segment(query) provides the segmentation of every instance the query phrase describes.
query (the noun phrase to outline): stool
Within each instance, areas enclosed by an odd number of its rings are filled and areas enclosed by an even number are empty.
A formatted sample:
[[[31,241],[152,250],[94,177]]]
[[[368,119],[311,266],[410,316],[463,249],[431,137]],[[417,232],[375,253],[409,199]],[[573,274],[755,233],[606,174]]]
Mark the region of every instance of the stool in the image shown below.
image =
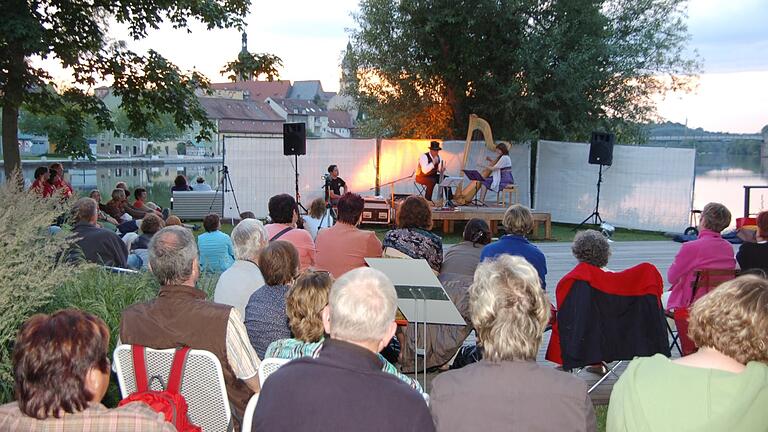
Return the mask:
[[[508,206],[512,204],[519,203],[519,192],[517,186],[513,184],[509,184],[502,189],[497,195],[497,202],[505,206]],[[513,193],[514,195],[514,201],[513,198]]]

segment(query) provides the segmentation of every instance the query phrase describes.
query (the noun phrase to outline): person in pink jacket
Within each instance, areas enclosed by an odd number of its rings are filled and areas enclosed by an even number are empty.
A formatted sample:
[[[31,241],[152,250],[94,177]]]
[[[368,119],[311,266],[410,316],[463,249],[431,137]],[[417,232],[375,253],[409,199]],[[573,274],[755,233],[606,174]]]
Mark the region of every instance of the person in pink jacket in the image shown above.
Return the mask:
[[[692,285],[695,278],[695,271],[701,269],[733,269],[736,265],[733,248],[730,243],[721,237],[720,232],[730,225],[731,213],[725,206],[719,203],[708,203],[702,210],[699,227],[700,232],[698,239],[682,245],[667,273],[667,279],[672,285],[670,289],[671,293],[667,305],[668,310],[678,307],[687,307],[704,294],[703,292],[697,292],[694,299]]]

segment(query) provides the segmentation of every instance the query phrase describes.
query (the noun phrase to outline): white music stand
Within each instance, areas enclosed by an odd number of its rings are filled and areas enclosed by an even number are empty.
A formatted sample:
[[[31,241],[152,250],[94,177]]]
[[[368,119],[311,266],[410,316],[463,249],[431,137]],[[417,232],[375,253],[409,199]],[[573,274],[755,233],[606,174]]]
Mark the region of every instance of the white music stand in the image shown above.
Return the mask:
[[[467,325],[466,323],[425,259],[365,258],[366,263],[372,268],[382,271],[394,285],[396,290],[398,307],[408,321],[414,323],[414,368],[415,378],[418,382],[418,356],[423,355],[423,387],[426,391],[427,357],[427,324]],[[418,342],[419,323],[423,324],[424,334],[423,346],[419,349]]]

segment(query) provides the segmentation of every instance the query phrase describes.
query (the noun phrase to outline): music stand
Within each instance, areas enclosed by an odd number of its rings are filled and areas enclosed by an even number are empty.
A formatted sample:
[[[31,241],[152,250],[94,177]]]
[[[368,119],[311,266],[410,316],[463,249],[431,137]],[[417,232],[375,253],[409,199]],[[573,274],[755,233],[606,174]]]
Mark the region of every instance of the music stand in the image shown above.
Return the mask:
[[[476,181],[482,184],[485,182],[486,178],[484,178],[480,172],[476,170],[461,170],[466,176],[468,178],[472,181]],[[470,203],[476,206],[486,206],[485,202],[480,202],[477,197],[477,193],[479,192],[480,188],[479,186],[474,195],[473,199]]]
[[[388,277],[395,287],[397,294],[397,300],[398,308],[408,321],[414,323],[414,368],[415,378],[418,382],[418,356],[423,355],[423,387],[426,392],[427,356],[427,324],[467,325],[425,259],[365,258],[366,263],[371,267],[381,271]],[[418,342],[418,334],[419,324],[423,324],[424,334],[423,346],[419,349]]]
[[[458,187],[459,184],[463,181],[463,177],[450,176],[446,176],[441,183],[437,185],[442,189],[450,189],[454,187]],[[454,203],[450,199],[445,202],[444,207],[456,207]],[[447,196],[447,192],[443,192],[446,194]]]

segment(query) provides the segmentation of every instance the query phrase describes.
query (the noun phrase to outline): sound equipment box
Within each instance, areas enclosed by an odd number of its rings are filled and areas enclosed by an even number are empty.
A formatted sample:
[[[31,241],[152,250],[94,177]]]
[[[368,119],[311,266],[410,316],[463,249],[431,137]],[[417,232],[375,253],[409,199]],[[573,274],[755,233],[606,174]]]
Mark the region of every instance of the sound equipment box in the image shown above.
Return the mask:
[[[615,134],[611,133],[592,132],[591,136],[589,156],[588,164],[610,166],[612,163],[613,149],[615,141]]]
[[[366,195],[364,198],[364,207],[362,215],[362,223],[369,224],[390,224],[390,207],[386,199]]]
[[[283,153],[287,156],[292,155],[306,155],[306,127],[305,123],[283,123],[283,139],[284,149]]]

